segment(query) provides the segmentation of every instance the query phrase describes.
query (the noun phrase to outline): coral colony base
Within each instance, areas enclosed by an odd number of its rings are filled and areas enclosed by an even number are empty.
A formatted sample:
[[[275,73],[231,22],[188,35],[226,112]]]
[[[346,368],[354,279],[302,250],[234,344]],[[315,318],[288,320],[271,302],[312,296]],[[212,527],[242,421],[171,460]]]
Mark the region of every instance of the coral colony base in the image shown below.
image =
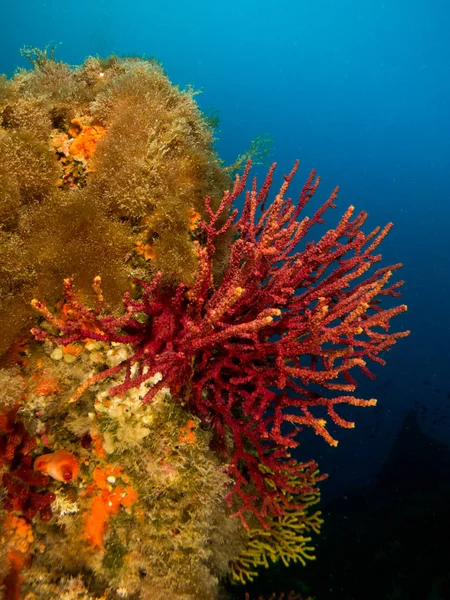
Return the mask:
[[[1,535],[0,580],[6,600],[91,599],[207,600],[217,598],[221,578],[244,584],[256,577],[259,569],[276,561],[305,563],[314,557],[314,538],[321,530],[318,485],[324,478],[313,458],[301,461],[292,456],[306,427],[336,446],[326,420],[342,427],[354,427],[339,415],[339,405],[372,406],[376,402],[354,396],[357,371],[373,378],[369,362],[384,364],[383,354],[409,332],[390,332],[390,321],[407,307],[382,308],[383,297],[396,297],[402,282],[391,283],[400,265],[375,268],[381,259],[378,247],[392,226],[363,233],[367,215],[348,208],[334,229],[330,229],[316,242],[303,240],[335,204],[337,189],[309,218],[303,214],[320,181],[312,172],[296,203],[287,196],[298,162],[272,196],[273,164],[261,186],[250,180],[250,161],[232,181],[233,165],[225,169],[213,151],[212,129],[195,104],[192,91],[173,87],[158,64],[150,60],[90,57],[77,69],[55,60],[53,53],[25,49],[33,68],[0,80],[0,311],[1,345],[0,396]],[[233,205],[240,196],[246,197],[240,215]]]

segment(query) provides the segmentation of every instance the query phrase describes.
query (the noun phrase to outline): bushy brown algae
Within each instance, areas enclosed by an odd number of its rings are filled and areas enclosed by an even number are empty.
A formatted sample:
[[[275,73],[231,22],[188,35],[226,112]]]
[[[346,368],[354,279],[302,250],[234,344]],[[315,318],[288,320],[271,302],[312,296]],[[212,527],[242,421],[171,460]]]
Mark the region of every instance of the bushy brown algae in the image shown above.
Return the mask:
[[[193,281],[197,262],[192,241],[200,235],[196,223],[204,213],[204,197],[209,194],[216,204],[231,181],[214,153],[212,131],[196,105],[192,89],[183,91],[172,85],[158,63],[152,60],[89,57],[81,67],[73,68],[55,59],[54,53],[30,49],[24,51],[34,64],[31,70],[18,70],[13,79],[0,79],[0,307],[0,357],[20,333],[28,328],[31,316],[30,301],[34,296],[54,304],[60,294],[62,277],[73,276],[80,290],[89,296],[91,278],[100,274],[108,303],[116,307],[129,283],[130,270],[143,275],[162,269],[167,285]],[[220,272],[226,260],[226,239],[217,250],[216,273]],[[97,140],[88,137],[93,127],[100,132]],[[75,147],[84,134],[84,144],[78,144],[78,154],[73,152]]]

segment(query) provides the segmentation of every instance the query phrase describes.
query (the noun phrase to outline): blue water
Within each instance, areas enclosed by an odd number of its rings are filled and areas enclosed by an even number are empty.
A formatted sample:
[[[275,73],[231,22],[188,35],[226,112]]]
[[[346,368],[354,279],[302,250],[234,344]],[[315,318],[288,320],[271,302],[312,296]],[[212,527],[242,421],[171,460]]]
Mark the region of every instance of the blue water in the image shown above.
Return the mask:
[[[331,476],[324,495],[335,496],[348,486],[372,479],[385,458],[406,411],[412,407],[418,409],[423,428],[443,441],[450,439],[450,307],[450,106],[450,5],[442,0],[385,0],[319,0],[198,2],[149,0],[74,2],[23,0],[2,5],[0,71],[11,74],[17,66],[27,66],[18,51],[25,45],[44,47],[50,42],[62,42],[56,57],[77,65],[89,54],[107,55],[111,53],[155,56],[162,62],[171,80],[182,86],[192,84],[203,92],[197,98],[204,111],[217,110],[221,116],[216,149],[228,164],[261,133],[275,138],[271,159],[279,162],[279,173],[289,170],[295,158],[302,159],[297,188],[313,166],[322,176],[320,199],[324,199],[336,184],[341,185],[340,212],[350,204],[370,212],[370,226],[393,221],[396,226],[382,247],[386,263],[403,262],[404,299],[410,310],[394,322],[395,329],[412,329],[412,335],[392,349],[386,368],[376,368],[377,382],[363,382],[360,396],[380,398],[377,409],[355,409],[350,412],[357,422],[357,430],[340,432],[340,447],[331,450],[305,437],[304,455],[313,454]],[[336,210],[328,222],[334,225],[339,214]]]

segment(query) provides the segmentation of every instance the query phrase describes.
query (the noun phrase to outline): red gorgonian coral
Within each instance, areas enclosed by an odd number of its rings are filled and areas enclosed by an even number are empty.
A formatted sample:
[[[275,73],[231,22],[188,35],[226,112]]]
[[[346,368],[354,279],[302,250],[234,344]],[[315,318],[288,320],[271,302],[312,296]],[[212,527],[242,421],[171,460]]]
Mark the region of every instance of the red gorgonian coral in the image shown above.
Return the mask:
[[[239,218],[235,209],[224,225],[218,224],[236,198],[244,191],[250,167],[235,182],[233,190],[226,192],[216,212],[205,198],[209,223],[199,222],[207,240],[204,246],[197,245],[199,270],[191,290],[182,284],[173,292],[161,288],[161,273],[150,282],[138,281],[138,297],[124,296],[125,313],[119,317],[102,314],[102,297],[99,277],[93,282],[99,304],[92,310],[79,303],[70,280],[65,280],[65,300],[72,316],[63,322],[38,300],[32,301],[36,309],[60,332],[54,336],[40,329],[33,329],[34,336],[64,345],[86,339],[131,344],[135,352],[130,358],[93,376],[77,389],[70,400],[76,401],[88,388],[111,376],[123,373],[123,382],[110,388],[110,395],[120,395],[161,373],[161,380],[143,395],[142,402],[149,402],[160,389],[166,386],[195,413],[212,424],[220,439],[228,429],[234,444],[229,466],[236,482],[228,498],[239,500],[237,512],[246,524],[245,511],[253,512],[262,523],[266,514],[280,514],[279,489],[287,489],[293,493],[311,490],[318,479],[313,462],[300,465],[290,458],[290,450],[298,445],[298,433],[306,425],[334,446],[336,442],[328,431],[320,408],[337,426],[354,427],[337,414],[335,406],[344,403],[356,406],[373,406],[376,400],[363,400],[352,395],[357,385],[351,371],[356,368],[372,378],[367,359],[384,364],[381,354],[409,332],[389,333],[390,319],[406,310],[404,305],[383,310],[378,302],[382,296],[397,296],[402,282],[390,283],[392,273],[402,265],[379,268],[369,276],[365,273],[382,258],[375,251],[393,225],[365,234],[361,229],[368,215],[363,212],[355,216],[353,206],[347,210],[335,229],[328,230],[318,242],[308,242],[301,251],[297,247],[329,207],[334,208],[337,188],[311,218],[300,216],[319,185],[319,180],[312,171],[296,205],[284,196],[298,167],[297,161],[274,200],[266,206],[275,166],[271,167],[259,191],[254,180]],[[233,226],[236,233],[225,274],[217,286],[213,282],[212,267],[216,238]],[[302,474],[298,490],[291,489],[292,473]]]

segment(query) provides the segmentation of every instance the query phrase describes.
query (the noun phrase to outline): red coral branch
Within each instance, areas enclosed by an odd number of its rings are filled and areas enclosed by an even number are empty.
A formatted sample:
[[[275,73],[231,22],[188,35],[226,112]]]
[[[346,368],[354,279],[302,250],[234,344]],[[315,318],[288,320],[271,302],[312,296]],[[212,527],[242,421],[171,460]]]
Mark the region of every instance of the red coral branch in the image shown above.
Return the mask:
[[[65,281],[65,300],[72,309],[72,317],[62,323],[43,304],[35,300],[33,305],[61,333],[53,336],[37,328],[33,332],[37,339],[49,338],[62,345],[87,338],[131,344],[135,354],[118,365],[95,375],[77,390],[71,400],[75,401],[91,386],[123,371],[123,382],[110,388],[111,395],[122,394],[145,383],[159,372],[160,382],[143,393],[142,402],[149,402],[162,387],[168,387],[189,405],[192,410],[214,425],[216,432],[223,437],[227,428],[235,442],[230,466],[236,482],[229,498],[241,498],[238,512],[245,524],[245,511],[251,511],[262,521],[268,512],[280,510],[272,500],[287,485],[290,470],[296,468],[288,453],[298,445],[298,433],[307,425],[333,445],[338,444],[328,430],[324,417],[315,413],[320,406],[331,421],[342,427],[354,427],[335,412],[338,403],[369,407],[376,402],[352,396],[357,384],[351,372],[358,368],[371,378],[367,360],[385,364],[381,355],[409,332],[390,333],[390,320],[407,309],[405,305],[382,310],[379,300],[386,295],[396,297],[402,282],[391,283],[392,274],[402,265],[379,269],[369,276],[367,271],[382,258],[375,252],[392,225],[365,234],[362,229],[368,214],[355,214],[350,206],[334,229],[327,231],[318,242],[308,242],[302,251],[297,247],[315,224],[322,223],[325,211],[335,207],[337,188],[311,218],[299,217],[320,183],[312,172],[296,205],[285,195],[299,165],[297,161],[272,202],[266,207],[275,165],[271,167],[259,192],[255,180],[247,193],[240,218],[236,212],[220,227],[221,217],[246,186],[250,163],[231,191],[226,193],[215,213],[207,197],[205,206],[210,221],[198,223],[207,236],[204,248],[198,245],[199,271],[191,291],[181,284],[173,294],[161,289],[159,273],[150,283],[139,281],[141,293],[135,300],[128,293],[124,298],[125,313],[119,318],[101,315],[100,307],[92,311],[78,304],[70,279]],[[231,246],[228,268],[219,286],[215,288],[212,275],[215,238],[233,225],[238,236]],[[314,463],[306,487],[314,486]],[[98,277],[93,289],[102,297]]]

